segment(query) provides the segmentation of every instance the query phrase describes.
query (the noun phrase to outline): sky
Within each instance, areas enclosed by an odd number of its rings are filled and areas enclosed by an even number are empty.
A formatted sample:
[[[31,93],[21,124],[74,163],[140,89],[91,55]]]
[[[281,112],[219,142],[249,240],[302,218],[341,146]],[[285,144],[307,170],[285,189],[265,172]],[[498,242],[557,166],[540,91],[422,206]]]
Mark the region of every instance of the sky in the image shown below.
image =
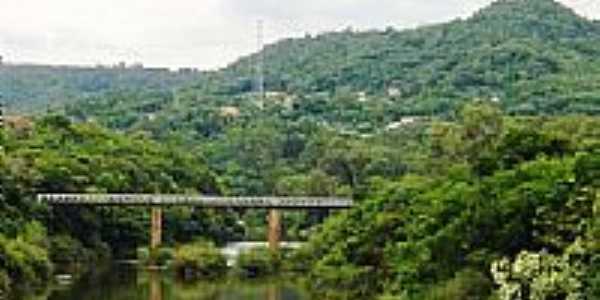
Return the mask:
[[[268,44],[283,38],[351,28],[362,30],[371,29],[382,29],[390,26],[400,29],[447,21],[460,17],[467,17],[477,10],[489,4],[491,0],[260,0],[21,0],[0,0],[0,53],[6,62],[79,65],[114,64],[121,61],[129,63],[140,62],[146,66],[176,68],[183,67],[193,67],[205,70],[223,67],[241,56],[254,52],[258,49],[258,19],[263,21],[263,42]],[[589,18],[600,19],[600,0],[559,0]]]

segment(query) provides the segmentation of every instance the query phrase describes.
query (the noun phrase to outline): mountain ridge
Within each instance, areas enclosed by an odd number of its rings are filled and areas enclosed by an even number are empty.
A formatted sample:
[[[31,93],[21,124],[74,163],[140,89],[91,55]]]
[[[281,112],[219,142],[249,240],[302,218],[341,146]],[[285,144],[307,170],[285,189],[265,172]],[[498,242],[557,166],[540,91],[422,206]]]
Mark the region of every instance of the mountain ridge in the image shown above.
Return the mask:
[[[547,0],[509,1],[503,0],[482,9],[469,18],[415,29],[360,32],[349,30],[285,40],[266,46],[263,51],[243,58],[220,71],[203,73],[203,79],[178,92],[176,98],[148,103],[147,97],[119,97],[74,108],[73,114],[79,116],[103,116],[110,120],[107,124],[136,124],[132,127],[153,132],[182,128],[188,132],[197,132],[204,137],[220,133],[226,126],[220,112],[223,107],[238,110],[241,117],[233,124],[250,123],[263,118],[284,118],[288,120],[309,120],[349,132],[378,130],[407,116],[449,116],[466,102],[481,99],[494,101],[508,113],[517,115],[600,114],[600,28],[597,23],[583,18],[562,4]],[[267,103],[263,103],[257,95],[255,62],[260,54],[265,58],[264,71]],[[126,123],[117,115],[128,115]]]
[[[582,17],[569,8],[552,0],[499,0],[480,10],[465,20],[459,20],[408,30],[395,30],[360,32],[349,31],[326,33],[318,36],[284,40],[268,46],[261,52],[238,60],[222,70],[226,77],[235,74],[251,75],[252,65],[260,54],[266,58],[266,69],[276,69],[286,61],[294,62],[293,66],[300,68],[310,62],[308,60],[318,58],[320,53],[339,66],[338,73],[343,73],[345,63],[330,54],[322,54],[329,50],[338,51],[338,55],[345,55],[350,49],[348,42],[359,38],[365,44],[372,43],[372,48],[358,55],[368,59],[378,54],[397,54],[397,60],[401,60],[400,56],[412,47],[436,47],[461,43],[471,46],[479,46],[483,44],[498,44],[510,39],[521,38],[545,40],[549,39],[553,40],[584,38],[600,38],[600,27],[593,22]],[[481,36],[486,39],[475,44],[473,36]],[[316,43],[329,43],[326,47],[312,47]],[[278,59],[278,53],[287,51],[288,55]],[[450,31],[461,31],[465,34],[449,35]],[[427,43],[422,41],[422,35],[430,35]],[[398,45],[397,49],[388,49],[391,43]],[[297,49],[303,49],[305,53],[298,53]],[[275,71],[274,73],[292,73]],[[335,77],[329,72],[328,77]],[[345,60],[353,59],[352,55]]]
[[[262,52],[243,57],[219,71],[203,72],[197,77],[182,82],[157,94],[145,95],[143,90],[121,92],[112,90],[73,102],[69,110],[79,118],[109,116],[118,127],[161,122],[150,127],[171,128],[178,126],[201,128],[212,125],[198,125],[218,119],[220,107],[234,106],[254,115],[256,100],[256,75],[255,62],[260,54],[265,58],[264,72],[266,92],[279,95],[291,101],[299,117],[310,111],[310,117],[320,121],[338,119],[340,110],[349,110],[347,120],[352,128],[375,119],[385,122],[397,120],[403,116],[450,114],[464,103],[475,99],[495,99],[507,112],[515,114],[560,114],[571,113],[600,114],[600,88],[596,82],[600,82],[600,24],[576,14],[572,9],[552,0],[534,0],[518,1],[500,0],[476,12],[469,18],[408,30],[357,31],[347,30],[284,40],[265,46]],[[370,111],[384,111],[383,115],[373,116]],[[128,115],[127,121],[117,120],[120,115]],[[51,100],[57,98],[55,89],[46,89],[53,92]],[[39,91],[44,89],[33,85]]]

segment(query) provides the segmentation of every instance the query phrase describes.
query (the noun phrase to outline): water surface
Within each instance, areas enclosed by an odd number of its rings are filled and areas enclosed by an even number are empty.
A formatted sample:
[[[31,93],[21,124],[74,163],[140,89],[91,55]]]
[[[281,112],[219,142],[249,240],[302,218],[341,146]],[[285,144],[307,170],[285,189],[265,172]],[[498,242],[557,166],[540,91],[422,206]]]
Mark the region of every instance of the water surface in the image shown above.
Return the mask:
[[[56,285],[41,295],[18,298],[18,300],[193,300],[314,300],[305,289],[283,278],[279,278],[257,281],[242,281],[235,279],[223,279],[213,282],[185,283],[175,279],[171,273],[166,271],[139,271],[132,267],[119,266],[110,268],[85,275],[67,285]]]

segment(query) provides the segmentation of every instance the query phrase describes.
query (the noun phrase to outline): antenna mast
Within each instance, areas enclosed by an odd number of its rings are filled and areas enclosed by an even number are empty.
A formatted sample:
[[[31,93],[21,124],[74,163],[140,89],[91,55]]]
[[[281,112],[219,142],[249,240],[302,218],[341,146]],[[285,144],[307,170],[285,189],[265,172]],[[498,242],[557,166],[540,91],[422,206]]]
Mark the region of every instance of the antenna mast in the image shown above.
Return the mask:
[[[1,92],[0,95],[0,133],[3,133],[5,124],[4,115],[5,106],[4,105],[3,96]],[[0,146],[0,151],[4,150],[3,149],[3,147],[1,144]]]
[[[263,39],[263,29],[264,25],[263,20],[257,20],[257,54],[256,73],[257,79],[256,85],[257,85],[256,89],[258,93],[261,100],[264,100],[265,91],[264,74],[264,55],[263,46],[264,48]]]

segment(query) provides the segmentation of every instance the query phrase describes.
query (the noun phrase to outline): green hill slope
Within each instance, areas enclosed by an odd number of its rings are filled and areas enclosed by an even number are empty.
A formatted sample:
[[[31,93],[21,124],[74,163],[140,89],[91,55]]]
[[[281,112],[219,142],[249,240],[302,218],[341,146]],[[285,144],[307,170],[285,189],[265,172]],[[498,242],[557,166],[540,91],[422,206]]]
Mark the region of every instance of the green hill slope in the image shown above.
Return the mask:
[[[263,52],[242,58],[220,71],[203,73],[194,78],[177,76],[171,73],[150,76],[153,80],[123,80],[107,84],[102,93],[90,93],[80,88],[61,89],[57,97],[52,97],[53,85],[47,81],[29,80],[9,87],[30,95],[29,101],[41,93],[49,102],[58,97],[76,98],[86,94],[85,101],[62,101],[73,104],[66,108],[67,113],[80,119],[94,118],[111,127],[125,129],[143,129],[158,133],[178,129],[208,137],[220,133],[226,124],[221,114],[223,106],[241,110],[236,124],[267,117],[297,120],[302,119],[328,125],[342,131],[369,132],[380,130],[406,116],[448,115],[465,103],[476,98],[497,101],[508,113],[524,115],[580,113],[594,115],[600,113],[600,24],[578,15],[566,7],[552,0],[500,0],[464,19],[443,24],[402,31],[393,30],[357,32],[351,30],[285,40],[266,46]],[[264,55],[267,98],[264,104],[254,92],[255,72],[254,64],[258,55]],[[57,82],[70,84],[85,76],[74,75]]]
[[[198,74],[191,72],[171,72],[165,69],[147,69],[139,67],[128,68],[116,67],[112,68],[104,67],[79,67],[32,65],[0,65],[0,96],[10,109],[21,112],[34,112],[49,108],[56,108],[67,103],[73,103],[79,100],[85,101],[92,96],[101,96],[108,92],[115,91],[158,91],[169,92],[173,89],[183,85],[187,82],[198,79]]]
[[[530,0],[526,1],[499,1],[476,13],[467,20],[458,20],[445,24],[404,31],[340,32],[284,41],[267,47],[264,51],[267,89],[301,93],[324,91],[330,92],[345,88],[375,94],[385,94],[390,90],[399,90],[403,102],[398,105],[419,107],[419,102],[432,101],[437,107],[449,101],[473,97],[498,97],[513,109],[523,108],[519,104],[529,103],[532,110],[554,111],[558,108],[540,102],[539,96],[548,98],[548,102],[564,101],[561,108],[571,111],[586,111],[581,104],[598,104],[597,99],[585,93],[598,91],[592,83],[598,81],[600,29],[598,25],[577,15],[569,9],[551,0]],[[226,82],[238,82],[236,91],[244,91],[250,86],[248,82],[253,75],[251,65],[257,56],[251,56],[234,63],[221,74]]]

